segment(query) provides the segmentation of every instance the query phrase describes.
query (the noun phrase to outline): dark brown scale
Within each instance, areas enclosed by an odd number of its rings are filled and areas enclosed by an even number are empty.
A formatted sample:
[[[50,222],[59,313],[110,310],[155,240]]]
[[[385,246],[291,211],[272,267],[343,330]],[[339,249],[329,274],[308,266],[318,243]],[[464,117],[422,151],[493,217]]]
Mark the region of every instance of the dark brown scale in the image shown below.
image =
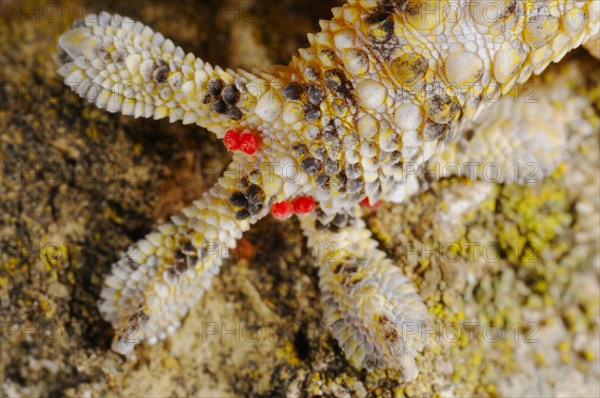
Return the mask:
[[[186,257],[186,261],[182,262],[179,262],[175,264],[175,271],[179,274],[181,274],[194,265],[194,260],[192,260],[191,255],[190,257]],[[197,255],[197,253],[194,253],[194,259]]]
[[[394,148],[398,147],[401,141],[401,137],[400,134],[393,134],[391,137],[387,138],[382,142],[381,143],[381,149],[384,151],[389,148]]]
[[[336,187],[336,189],[340,192],[346,192],[347,177],[345,173],[341,172],[335,176],[331,178],[330,184]]]
[[[288,100],[300,100],[301,94],[301,85],[295,82],[292,82],[283,87],[282,92],[283,97]]]
[[[155,69],[152,75],[154,80],[155,81],[160,84],[164,84],[167,80],[169,69],[168,67],[163,65]]]
[[[240,94],[238,90],[235,86],[236,85],[228,85],[222,90],[221,97],[224,102],[229,105],[235,105],[239,98]]]
[[[340,163],[337,161],[331,159],[327,159],[324,164],[324,170],[326,174],[326,175],[331,176],[336,174],[340,172],[341,168]]]
[[[327,154],[329,159],[331,160],[338,161],[342,159],[342,151],[343,149],[341,145],[329,145],[327,149]]]
[[[316,229],[320,231],[328,229],[328,225],[323,224],[320,220],[317,219],[315,223],[315,225]]]
[[[315,181],[318,187],[319,186],[325,186],[327,183],[329,179],[329,177],[325,174],[323,173],[316,176]]]
[[[335,127],[335,122],[332,120],[328,125],[323,128],[322,133],[325,135],[327,132],[328,134],[332,133],[336,135],[337,135],[336,126]]]
[[[506,8],[504,15],[503,13],[500,19],[503,19],[510,15],[514,13],[517,5],[517,0],[511,0],[511,1],[510,5]]]
[[[261,187],[255,184],[251,184],[246,193],[246,197],[250,206],[254,205],[254,206],[263,204],[266,198],[264,192]]]
[[[233,120],[237,121],[242,119],[243,115],[242,111],[239,108],[233,107],[231,108],[230,108],[228,112],[228,116]]]
[[[342,85],[342,81],[339,75],[340,72],[336,70],[327,70],[325,73],[325,80],[333,91],[338,91],[341,89]]]
[[[308,157],[302,161],[301,166],[302,170],[306,173],[310,175],[313,175],[317,173],[321,168],[321,163],[316,159],[312,157]]]
[[[247,174],[247,176],[250,182],[254,183],[260,180],[261,176],[261,172],[260,169],[256,168],[252,168]],[[249,184],[248,187],[249,189],[252,184]]]
[[[196,248],[188,241],[187,241],[183,243],[181,247],[181,251],[184,255],[189,256],[196,255]]]
[[[474,138],[475,134],[475,130],[471,128],[467,130],[462,133],[461,141],[464,140],[465,142],[469,142]]]
[[[374,11],[369,14],[364,18],[364,22],[369,25],[376,25],[381,23],[387,20],[391,15],[391,14],[390,10],[385,8],[379,7]]]
[[[247,209],[249,205],[248,199],[246,197],[242,192],[234,192],[230,197],[230,202],[235,206],[240,208]]]
[[[393,329],[386,329],[385,334],[385,338],[386,340],[392,342],[390,343],[395,343],[397,342],[399,338],[398,334],[396,330],[392,328]]]
[[[398,14],[402,12],[409,0],[379,0],[378,3],[378,9],[383,12],[394,13]]]
[[[184,254],[180,251],[176,253],[174,263],[168,265],[173,272],[175,273],[178,265],[185,264],[187,257],[188,256]]]
[[[423,6],[424,5],[416,2],[413,2],[408,4],[405,8],[405,11],[407,15],[412,16],[416,15],[420,13]]]
[[[306,145],[301,143],[300,143],[292,145],[292,149],[299,155],[303,155],[308,153],[308,149]]]
[[[350,258],[352,259],[347,259],[347,261],[339,264],[334,271],[337,274],[343,273],[349,277],[350,277],[355,274],[358,270],[359,260],[354,258]]]
[[[307,89],[307,96],[310,103],[316,106],[319,106],[323,100],[325,96],[325,95],[322,89],[316,85],[309,85]]]
[[[386,340],[391,341],[392,343],[397,341],[399,337],[399,336],[392,323],[387,316],[384,315],[379,318],[378,323],[383,327]]]
[[[179,274],[176,270],[177,264],[175,264],[174,263],[173,268],[171,268],[166,271],[169,278],[172,280],[176,281],[179,277],[180,273]],[[184,261],[186,260],[182,260],[182,264]]]
[[[259,214],[262,210],[263,208],[263,204],[261,203],[257,204],[251,204],[248,209],[251,215],[255,216]]]
[[[336,131],[332,129],[325,129],[323,132],[322,136],[323,142],[329,145],[335,146],[339,146],[341,145],[341,141]]]
[[[391,66],[392,74],[399,77],[400,83],[406,86],[411,86],[424,77],[429,67],[428,59],[418,54],[411,53],[403,54],[391,61]]]
[[[360,193],[361,191],[364,187],[364,182],[360,179],[349,179],[346,185],[347,192],[350,194]]]
[[[352,105],[356,108],[358,103],[356,97],[353,84],[343,71],[339,69],[334,69],[326,72],[325,75],[325,79],[328,84],[334,92],[348,104]]]
[[[357,163],[358,164],[351,165],[353,164],[346,164],[345,171],[346,176],[350,179],[355,179],[362,175],[362,169],[361,165]]]
[[[443,125],[432,122],[428,122],[424,127],[423,132],[423,137],[426,142],[434,141],[440,138],[445,132],[448,127],[447,125]]]
[[[65,64],[69,62],[72,62],[73,60],[63,49],[59,47],[58,51],[56,54],[56,60],[61,64]]]
[[[392,14],[388,11],[379,9],[372,13],[365,18],[365,23],[368,25],[367,32],[371,40],[375,43],[379,43],[379,44],[388,42],[393,36],[394,30],[394,22]]]
[[[235,213],[236,220],[238,220],[239,221],[247,219],[250,217],[250,212],[247,210],[244,209],[239,211]]]
[[[218,78],[215,78],[210,80],[207,84],[207,93],[212,96],[214,97],[218,97],[220,95],[223,88],[224,84],[222,80]]]
[[[156,60],[156,64],[159,66],[166,66],[167,64],[167,63],[164,59],[160,58],[157,58]]]
[[[328,49],[324,49],[319,52],[319,58],[326,58],[330,65],[331,64],[336,64],[338,60],[335,54],[332,50]]]
[[[381,152],[380,155],[380,162],[382,166],[389,166],[394,165],[401,161],[402,157],[402,155],[400,151],[394,151],[392,152]]]
[[[325,223],[323,226],[323,228],[335,233],[339,232],[343,227],[340,227],[340,226],[333,223],[334,222],[328,222],[330,223]]]
[[[319,230],[328,230],[332,232],[339,232],[340,228],[338,224],[333,221],[339,215],[336,215],[333,219],[320,210],[317,213],[317,218],[315,222],[315,227]]]
[[[317,159],[321,161],[325,161],[327,157],[327,152],[325,148],[321,145],[320,144],[316,144],[312,146],[311,146],[310,150],[313,156]]]
[[[211,105],[211,110],[216,112],[220,114],[223,114],[227,112],[228,108],[227,104],[222,100],[218,100]]]
[[[336,225],[338,227],[342,228],[347,226],[349,218],[347,213],[343,212],[344,213],[340,213],[336,214],[336,215],[332,221],[332,224]]]
[[[304,76],[309,80],[314,80],[312,81],[319,79],[320,76],[316,69],[312,66],[307,66],[304,70]]]
[[[248,188],[250,185],[251,184],[250,181],[247,176],[243,176],[240,182],[240,186],[244,188]]]
[[[315,124],[314,127],[317,127],[317,128],[308,128],[305,133],[305,138],[306,138],[310,141],[320,140],[321,132],[318,128],[317,126],[317,124]]]
[[[320,119],[321,115],[321,110],[318,108],[310,108],[306,110],[305,111],[305,120],[308,122],[312,122],[317,120]]]
[[[328,224],[326,227],[328,230],[334,233],[336,233],[340,231],[340,228],[337,226],[333,224]]]
[[[445,94],[440,95],[434,95],[427,99],[426,106],[431,119],[437,123],[442,124],[447,124],[456,119],[459,115],[461,111],[461,108],[458,102],[451,97]]]
[[[343,270],[344,266],[345,263],[341,262],[337,264],[333,270],[334,273],[337,274],[338,274]]]
[[[172,265],[174,265],[178,263],[179,262],[184,262],[187,256],[180,250],[176,252],[174,258],[175,256],[174,261],[176,263]]]

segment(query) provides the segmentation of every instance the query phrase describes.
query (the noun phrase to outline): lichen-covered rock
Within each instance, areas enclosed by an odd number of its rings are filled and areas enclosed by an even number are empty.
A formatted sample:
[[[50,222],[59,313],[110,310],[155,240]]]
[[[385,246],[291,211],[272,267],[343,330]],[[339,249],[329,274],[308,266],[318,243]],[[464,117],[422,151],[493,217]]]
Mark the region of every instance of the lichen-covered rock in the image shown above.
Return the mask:
[[[591,79],[580,72],[590,60],[578,58],[552,68],[549,74],[532,82],[539,89],[540,101],[548,101],[566,135],[561,164],[549,177],[524,184],[499,184],[495,181],[472,181],[466,177],[449,177],[433,183],[427,191],[404,204],[380,210],[386,217],[373,216],[370,220],[372,228],[397,259],[401,257],[439,324],[429,347],[436,363],[446,363],[446,372],[436,373],[440,384],[431,383],[425,375],[409,385],[410,391],[419,395],[452,391],[457,396],[478,394],[507,396],[570,395],[592,396],[599,383],[598,360],[596,356],[599,306],[598,296],[592,292],[598,289],[599,249],[588,239],[598,235],[599,184],[598,115],[594,109],[596,76]],[[580,381],[576,389],[555,376],[562,373]],[[450,153],[438,156],[438,171],[458,148],[449,147]],[[494,161],[492,152],[486,154],[486,159]],[[484,161],[472,157],[468,161]],[[494,153],[504,156],[501,150]]]

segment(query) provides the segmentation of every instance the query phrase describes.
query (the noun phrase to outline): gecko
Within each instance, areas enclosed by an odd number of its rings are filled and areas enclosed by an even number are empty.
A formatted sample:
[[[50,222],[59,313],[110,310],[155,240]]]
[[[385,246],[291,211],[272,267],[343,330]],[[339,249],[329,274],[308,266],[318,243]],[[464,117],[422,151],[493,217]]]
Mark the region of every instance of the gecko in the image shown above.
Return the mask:
[[[332,20],[320,22],[321,32],[308,35],[310,46],[294,56],[288,65],[253,71],[227,69],[206,63],[139,21],[105,12],[87,15],[58,39],[58,72],[75,93],[108,112],[198,125],[214,133],[233,154],[233,160],[218,182],[197,200],[130,247],[112,267],[103,284],[99,306],[102,317],[114,325],[136,325],[136,338],[117,334],[112,349],[126,355],[142,340],[154,344],[176,332],[190,308],[198,303],[243,233],[268,214],[283,220],[297,216],[309,247],[314,247],[324,321],[353,367],[368,369],[400,369],[406,381],[419,376],[415,360],[425,343],[415,331],[428,323],[428,310],[415,287],[380,248],[361,217],[364,208],[376,208],[382,201],[399,203],[418,189],[419,182],[406,170],[420,166],[450,143],[493,101],[585,42],[597,41],[600,24],[600,2],[592,0],[460,0],[352,0],[333,10]]]

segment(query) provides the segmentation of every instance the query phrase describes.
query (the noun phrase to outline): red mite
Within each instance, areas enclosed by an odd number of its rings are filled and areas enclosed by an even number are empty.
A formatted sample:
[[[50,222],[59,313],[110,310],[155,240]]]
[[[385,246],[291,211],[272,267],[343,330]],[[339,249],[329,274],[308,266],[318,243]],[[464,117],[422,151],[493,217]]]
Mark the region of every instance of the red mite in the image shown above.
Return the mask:
[[[295,213],[300,214],[307,214],[311,212],[316,208],[316,204],[313,198],[306,196],[302,196],[297,198],[292,202]]]
[[[276,203],[271,206],[271,211],[273,215],[274,216],[281,219],[286,219],[292,216],[292,215],[294,211],[294,207],[290,201],[284,201],[282,202]]]
[[[243,132],[240,137],[240,144],[239,149],[245,153],[251,155],[255,153],[258,149],[258,141],[257,137],[253,134],[249,132]]]
[[[240,142],[241,134],[234,130],[231,130],[227,131],[224,137],[224,144],[226,148],[230,151],[234,151],[238,149],[240,145]]]
[[[227,149],[231,151],[240,150],[245,153],[249,155],[253,155],[258,149],[259,145],[257,137],[253,133],[247,132],[240,133],[234,130],[228,130],[224,137],[224,144]]]
[[[294,213],[302,215],[303,214],[307,214],[313,211],[316,207],[316,203],[314,199],[310,197],[306,196],[296,197],[293,201],[284,201],[276,203],[271,206],[271,211],[274,216],[281,219],[286,219],[290,217]]]
[[[380,208],[383,202],[380,200],[376,201],[375,203],[371,204],[368,198],[368,196],[359,203],[366,208],[371,209],[375,209]]]

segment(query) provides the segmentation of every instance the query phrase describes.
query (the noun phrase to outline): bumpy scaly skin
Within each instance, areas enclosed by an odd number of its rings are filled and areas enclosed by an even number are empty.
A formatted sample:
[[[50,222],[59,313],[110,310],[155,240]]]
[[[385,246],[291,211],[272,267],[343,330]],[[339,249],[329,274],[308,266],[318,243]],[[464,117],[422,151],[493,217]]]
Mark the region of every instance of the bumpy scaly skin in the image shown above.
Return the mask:
[[[470,124],[457,140],[431,158],[425,168],[433,177],[444,178],[456,175],[463,176],[473,180],[479,179],[502,183],[537,183],[553,172],[565,156],[567,140],[567,129],[547,97],[539,94],[539,87],[522,85],[516,93],[522,91],[518,99],[508,94],[492,107],[484,109],[476,121]]]
[[[351,362],[358,366],[403,368],[409,379],[417,376],[412,360],[423,344],[403,337],[404,321],[424,320],[424,305],[399,272],[377,249],[361,221],[352,219],[356,205],[366,197],[371,204],[380,199],[399,201],[412,190],[404,169],[407,164],[419,165],[431,157],[440,143],[447,142],[492,99],[563,57],[566,52],[599,33],[600,2],[567,0],[532,1],[499,0],[493,3],[477,0],[457,2],[421,0],[355,0],[333,11],[334,19],[321,22],[322,32],[309,37],[311,45],[288,65],[255,74],[215,68],[194,57],[139,22],[110,14],[90,15],[59,38],[59,72],[74,91],[110,112],[196,123],[223,137],[228,129],[247,129],[259,135],[261,148],[251,156],[236,155],[232,171],[198,201],[131,248],[114,266],[102,292],[101,314],[119,327],[132,321],[141,327],[135,337],[156,341],[176,329],[189,307],[198,301],[229,250],[249,225],[268,214],[270,204],[310,194],[318,203],[318,210],[301,221],[307,236],[313,241],[334,240],[342,260],[332,267],[329,261],[320,265],[326,318],[335,322],[334,332]],[[137,341],[121,335],[114,348],[128,353]],[[260,170],[238,172],[245,160],[261,165]],[[357,298],[368,294],[368,301]]]
[[[152,343],[164,338],[179,327],[181,318],[187,314],[189,307],[199,300],[210,285],[213,276],[217,274],[224,259],[250,225],[268,212],[262,188],[262,175],[258,169],[250,173],[239,173],[240,162],[234,162],[215,186],[205,193],[202,198],[183,210],[181,215],[172,217],[171,222],[158,227],[157,231],[148,235],[129,250],[113,267],[111,275],[106,278],[104,288],[101,293],[102,301],[100,311],[106,320],[112,322],[121,334],[114,344],[115,351],[128,353],[140,339],[146,338]],[[242,220],[230,202],[232,193],[243,191],[256,214]]]
[[[354,366],[361,368],[400,368],[406,380],[413,380],[419,374],[413,357],[425,346],[422,333],[428,318],[427,309],[415,289],[398,267],[393,265],[383,252],[377,249],[377,243],[372,237],[371,231],[367,229],[363,220],[359,218],[339,232],[315,228],[315,216],[306,216],[301,219],[301,225],[311,247],[315,248],[320,280],[321,299],[324,310],[324,321]]]

